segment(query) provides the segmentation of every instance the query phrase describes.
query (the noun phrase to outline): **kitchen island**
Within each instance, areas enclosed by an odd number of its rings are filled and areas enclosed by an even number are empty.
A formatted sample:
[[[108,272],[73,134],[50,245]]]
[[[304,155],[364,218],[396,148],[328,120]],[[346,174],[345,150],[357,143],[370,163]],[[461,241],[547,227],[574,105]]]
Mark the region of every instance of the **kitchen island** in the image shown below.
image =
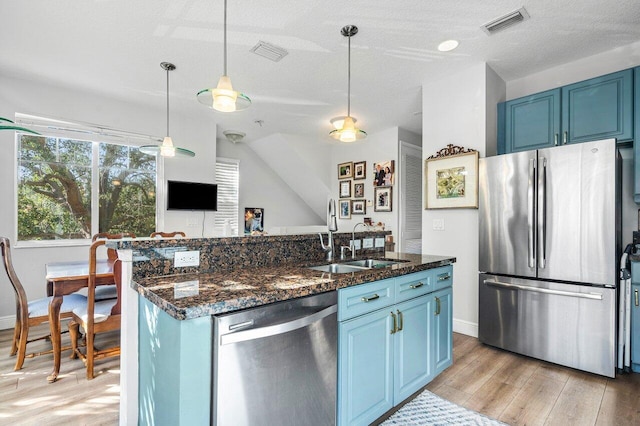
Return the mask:
[[[362,269],[349,273],[330,273],[313,270],[308,267],[327,264],[315,243],[317,236],[284,236],[276,237],[209,239],[144,242],[135,241],[118,244],[123,260],[131,259],[129,274],[131,286],[126,310],[128,318],[123,326],[123,374],[137,372],[138,382],[127,387],[132,395],[127,396],[130,405],[137,399],[136,413],[128,406],[120,423],[136,421],[141,424],[209,424],[211,415],[212,387],[213,329],[212,316],[393,278],[455,263],[454,257],[403,254],[384,252],[384,247],[365,251],[360,257],[392,260],[398,262],[383,268]],[[184,268],[187,273],[177,273],[167,261],[168,253],[193,249],[199,247],[201,261],[198,268]],[[216,257],[210,256],[219,249],[234,250],[230,245],[235,245],[238,250],[254,253],[260,243],[270,247],[270,259],[261,259],[262,263],[233,256],[227,257],[219,250]],[[364,232],[358,238],[376,238],[375,233]]]

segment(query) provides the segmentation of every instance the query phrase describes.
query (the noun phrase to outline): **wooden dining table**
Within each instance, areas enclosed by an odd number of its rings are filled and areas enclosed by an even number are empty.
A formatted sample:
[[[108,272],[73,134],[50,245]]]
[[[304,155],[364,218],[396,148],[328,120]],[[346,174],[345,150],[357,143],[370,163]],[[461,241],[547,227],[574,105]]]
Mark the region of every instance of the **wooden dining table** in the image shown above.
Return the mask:
[[[88,286],[89,276],[89,259],[82,261],[56,262],[46,264],[46,274],[47,296],[53,296],[49,304],[49,321],[54,360],[54,367],[52,373],[46,378],[50,383],[56,381],[59,375],[62,349],[61,342],[61,332],[60,311],[64,296],[75,292]],[[106,259],[98,259],[96,265],[96,286],[114,284],[113,261]]]

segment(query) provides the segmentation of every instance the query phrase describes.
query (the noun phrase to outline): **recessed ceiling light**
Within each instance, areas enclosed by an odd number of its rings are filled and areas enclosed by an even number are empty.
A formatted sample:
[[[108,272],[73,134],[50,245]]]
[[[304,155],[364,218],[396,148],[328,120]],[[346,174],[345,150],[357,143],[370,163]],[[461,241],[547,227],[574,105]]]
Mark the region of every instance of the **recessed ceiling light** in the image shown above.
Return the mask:
[[[458,47],[459,43],[457,40],[448,40],[443,42],[438,45],[438,50],[442,52],[446,52],[451,51]]]

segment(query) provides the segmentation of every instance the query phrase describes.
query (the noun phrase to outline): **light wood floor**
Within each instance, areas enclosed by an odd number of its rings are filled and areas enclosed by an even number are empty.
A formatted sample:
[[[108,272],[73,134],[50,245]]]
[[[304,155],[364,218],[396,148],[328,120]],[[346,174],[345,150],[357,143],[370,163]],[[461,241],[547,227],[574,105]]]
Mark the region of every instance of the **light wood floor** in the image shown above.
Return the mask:
[[[61,376],[57,382],[49,384],[46,379],[53,366],[53,356],[49,354],[26,359],[22,369],[14,372],[15,357],[9,356],[13,330],[1,330],[0,335],[0,425],[118,425],[120,396],[119,381],[119,358],[112,358],[96,361],[95,370],[96,377],[92,380],[86,380],[86,372],[83,362],[77,359],[69,359],[70,350],[62,353]],[[118,334],[104,333],[96,337],[96,347],[109,346],[118,340]],[[50,342],[42,340],[29,345],[27,350],[46,350],[50,348]],[[37,336],[47,334],[48,325],[33,327],[30,336]],[[69,345],[69,335],[64,333],[62,342],[65,347]],[[62,327],[66,331],[66,322]]]
[[[426,387],[443,398],[511,425],[577,425],[581,426],[596,425],[640,425],[640,374],[622,374],[612,379],[563,367],[496,349],[482,344],[475,338],[454,333],[454,364]]]
[[[448,400],[511,425],[640,425],[640,374],[622,374],[614,380],[562,367],[495,349],[481,344],[476,338],[454,333],[454,364],[428,385],[427,389]],[[84,366],[81,361],[68,359],[68,351],[63,354],[60,380],[52,385],[45,381],[52,367],[52,355],[46,355],[26,360],[23,369],[17,373],[12,370],[16,358],[8,356],[11,336],[11,330],[2,330],[0,334],[0,425],[117,425],[119,398],[119,362],[117,358],[98,361],[96,368],[97,378],[86,381]],[[46,349],[47,342],[37,343]],[[63,344],[68,343],[68,337],[64,336]],[[115,336],[104,336],[113,340]]]

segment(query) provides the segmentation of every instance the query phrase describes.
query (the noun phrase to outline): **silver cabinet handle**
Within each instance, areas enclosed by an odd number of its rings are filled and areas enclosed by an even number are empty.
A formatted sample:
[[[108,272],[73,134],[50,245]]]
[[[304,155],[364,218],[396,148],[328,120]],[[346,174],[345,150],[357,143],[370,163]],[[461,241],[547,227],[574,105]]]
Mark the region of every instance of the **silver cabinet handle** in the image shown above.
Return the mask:
[[[436,303],[436,309],[435,314],[436,316],[440,314],[441,312],[441,305],[440,298],[436,297],[435,299]]]
[[[410,285],[410,289],[417,289],[423,286],[424,284],[421,282],[417,283],[419,284],[414,284]]]
[[[639,301],[639,293],[637,289],[635,291],[634,289],[635,301],[635,306],[640,306]]]
[[[538,248],[537,258],[538,260],[538,267],[544,269],[546,264],[546,158],[540,156],[539,160],[538,177]]]
[[[337,312],[337,305],[332,305],[324,309],[311,315],[304,316],[285,323],[268,326],[222,335],[220,338],[220,344],[223,345],[272,336],[282,334],[305,327],[323,319],[328,316]]]
[[[564,131],[563,136],[563,144],[567,144],[568,142],[568,131]]]
[[[450,277],[450,276],[447,272],[446,274],[442,274],[438,276],[438,281],[445,281],[451,278]]]
[[[375,295],[369,297],[365,296],[362,297],[361,300],[366,303],[380,298],[381,297],[377,294],[373,294]]]
[[[390,330],[390,334],[394,334],[398,331],[397,324],[397,318],[396,316],[392,311],[391,314],[393,321],[393,326],[391,332]]]
[[[499,287],[510,288],[521,290],[547,294],[560,295],[564,296],[597,300],[602,300],[603,298],[602,293],[582,293],[548,289],[529,286],[515,284],[505,283],[497,281],[489,280],[484,280],[485,284]]]
[[[397,331],[402,331],[403,327],[403,315],[401,311],[397,310],[398,319],[399,321],[399,325]]]
[[[554,146],[558,146],[558,135],[556,132],[554,135]]]
[[[534,195],[535,177],[535,159],[530,158],[529,161],[529,171],[527,191],[527,215],[528,237],[528,268],[535,268],[535,252],[534,223],[535,201]]]

